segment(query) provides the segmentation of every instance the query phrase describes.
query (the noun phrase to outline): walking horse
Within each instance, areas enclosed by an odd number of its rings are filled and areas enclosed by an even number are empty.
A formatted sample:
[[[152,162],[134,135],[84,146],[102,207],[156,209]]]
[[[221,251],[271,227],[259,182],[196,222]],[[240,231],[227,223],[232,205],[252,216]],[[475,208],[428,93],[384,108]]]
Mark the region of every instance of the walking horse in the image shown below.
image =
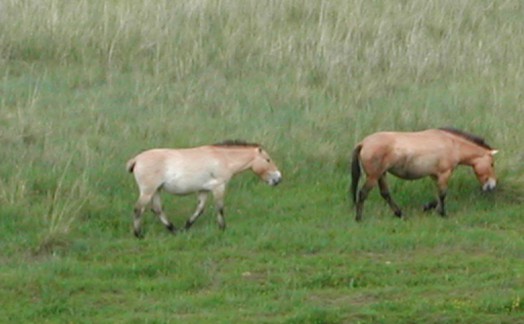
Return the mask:
[[[217,218],[219,228],[224,230],[226,226],[224,215],[224,197],[227,184],[233,176],[245,170],[250,169],[269,185],[274,186],[281,182],[282,175],[265,150],[258,144],[249,143],[238,141],[227,141],[217,144],[181,149],[153,149],[142,152],[128,161],[126,166],[128,171],[134,175],[139,191],[139,196],[134,209],[134,235],[139,238],[143,236],[141,226],[141,218],[147,206],[151,205],[153,211],[168,230],[174,233],[178,230],[166,217],[162,208],[160,194],[162,190],[175,195],[182,195],[197,193],[198,199],[198,206],[184,226],[188,230],[203,212],[209,191],[213,195],[218,213]]]
[[[496,187],[496,179],[494,167],[494,155],[498,152],[492,148],[480,137],[454,128],[440,128],[414,132],[378,132],[364,138],[354,149],[352,154],[351,169],[352,180],[351,187],[351,195],[356,207],[356,220],[361,221],[364,202],[372,189],[378,185],[381,195],[391,208],[397,217],[402,217],[402,211],[392,198],[389,192],[386,177],[388,172],[402,179],[411,180],[429,176],[435,180],[438,190],[437,199],[429,202],[424,206],[424,210],[436,209],[440,215],[446,216],[445,201],[449,180],[454,169],[459,165],[466,165],[472,167],[477,178],[481,184],[484,191],[490,191]],[[361,167],[366,175],[366,181],[358,191],[358,184],[361,173]]]

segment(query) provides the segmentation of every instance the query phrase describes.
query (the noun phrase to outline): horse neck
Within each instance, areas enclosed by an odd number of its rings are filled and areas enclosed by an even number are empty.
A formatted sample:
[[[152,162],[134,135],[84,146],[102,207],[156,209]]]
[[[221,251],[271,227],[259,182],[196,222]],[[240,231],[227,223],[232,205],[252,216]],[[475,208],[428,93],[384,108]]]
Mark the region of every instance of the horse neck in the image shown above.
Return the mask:
[[[460,159],[459,164],[472,166],[475,164],[475,160],[480,157],[486,154],[486,149],[473,143],[467,142],[468,141],[463,141],[458,149],[460,155]]]
[[[246,148],[238,148],[232,147],[234,148],[224,148],[228,152],[224,155],[231,172],[234,174],[244,171],[251,168],[255,156],[254,153],[254,149]]]

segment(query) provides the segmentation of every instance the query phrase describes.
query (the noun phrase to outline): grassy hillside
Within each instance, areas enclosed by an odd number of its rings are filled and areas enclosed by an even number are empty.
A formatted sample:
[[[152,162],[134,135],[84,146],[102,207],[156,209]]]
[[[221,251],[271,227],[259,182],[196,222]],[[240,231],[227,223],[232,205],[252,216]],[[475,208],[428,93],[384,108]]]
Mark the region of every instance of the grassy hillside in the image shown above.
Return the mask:
[[[362,0],[304,1],[176,1],[0,0],[0,288],[1,320],[8,322],[40,322],[331,323],[441,323],[513,323],[524,320],[524,216],[522,210],[524,187],[523,111],[524,67],[524,5],[519,1],[366,1]],[[150,213],[145,220],[145,240],[137,240],[131,235],[132,209],[137,193],[133,179],[125,170],[125,161],[139,151],[154,147],[184,147],[217,142],[229,138],[263,143],[284,174],[283,184],[271,189],[247,172],[231,181],[226,199],[227,232],[218,231],[212,205],[189,232],[172,237]],[[450,182],[447,220],[420,208],[435,192],[430,180],[407,182],[390,178],[392,195],[405,210],[407,221],[396,220],[376,191],[369,196],[362,224],[356,224],[348,194],[348,156],[357,140],[378,130],[414,130],[451,125],[485,137],[489,144],[501,150],[495,162],[500,185],[493,195],[483,195],[470,169],[457,169]],[[168,217],[180,227],[196,207],[196,197],[163,196]]]

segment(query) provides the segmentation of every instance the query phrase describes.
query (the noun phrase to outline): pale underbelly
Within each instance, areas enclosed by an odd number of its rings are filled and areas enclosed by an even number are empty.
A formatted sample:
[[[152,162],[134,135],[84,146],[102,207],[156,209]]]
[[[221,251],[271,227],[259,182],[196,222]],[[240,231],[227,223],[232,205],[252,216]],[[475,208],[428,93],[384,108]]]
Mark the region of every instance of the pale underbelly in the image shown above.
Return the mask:
[[[172,180],[164,182],[162,187],[166,192],[177,195],[184,195],[202,191],[211,191],[215,188],[220,185],[219,181],[215,179],[211,179],[204,181]]]

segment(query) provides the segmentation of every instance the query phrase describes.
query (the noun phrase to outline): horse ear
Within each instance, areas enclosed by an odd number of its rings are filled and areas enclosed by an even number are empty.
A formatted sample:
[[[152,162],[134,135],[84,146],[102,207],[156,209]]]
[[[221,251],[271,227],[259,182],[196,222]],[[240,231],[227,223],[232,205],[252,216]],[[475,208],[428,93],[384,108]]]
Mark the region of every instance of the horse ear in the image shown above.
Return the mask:
[[[496,150],[491,150],[490,153],[492,156],[498,153],[500,151]]]

